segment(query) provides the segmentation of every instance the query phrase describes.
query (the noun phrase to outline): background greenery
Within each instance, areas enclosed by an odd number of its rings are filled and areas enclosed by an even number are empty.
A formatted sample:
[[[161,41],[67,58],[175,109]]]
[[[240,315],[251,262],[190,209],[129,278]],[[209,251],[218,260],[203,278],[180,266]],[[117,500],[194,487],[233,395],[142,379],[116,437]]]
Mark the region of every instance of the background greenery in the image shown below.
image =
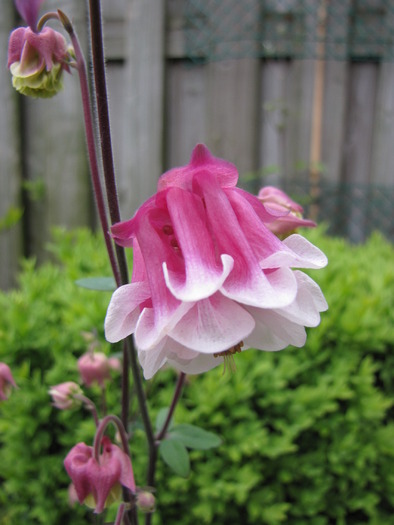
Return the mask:
[[[330,308],[322,317],[321,326],[309,331],[307,345],[302,349],[289,348],[277,353],[250,351],[236,356],[237,372],[223,374],[221,367],[199,376],[190,376],[175,416],[177,423],[192,423],[222,436],[223,443],[218,449],[191,452],[192,472],[186,481],[172,473],[167,466],[159,461],[157,491],[158,510],[153,524],[277,525],[284,522],[293,525],[394,524],[394,323],[393,294],[394,288],[393,247],[379,235],[372,236],[365,245],[353,246],[340,239],[329,238],[319,229],[307,235],[329,258],[328,268],[310,273],[323,289]],[[103,337],[103,321],[110,294],[82,289],[75,285],[75,280],[92,275],[109,275],[109,270],[101,239],[84,230],[68,232],[57,230],[51,248],[54,262],[36,269],[33,261],[24,261],[18,290],[0,294],[0,360],[10,364],[19,387],[0,407],[0,524],[55,525],[99,523],[92,513],[79,506],[71,508],[67,500],[68,479],[63,469],[63,460],[69,449],[78,441],[92,442],[94,429],[89,414],[81,410],[61,412],[51,407],[47,391],[50,386],[66,380],[79,381],[75,361],[87,348],[82,332],[96,330],[104,351],[111,352]],[[159,373],[147,386],[153,416],[170,402],[176,372],[168,369]],[[144,484],[145,448],[143,433],[137,426],[131,443],[137,483]],[[108,406],[117,407],[120,378],[114,375],[107,392]],[[99,402],[99,390],[85,389],[87,394]]]

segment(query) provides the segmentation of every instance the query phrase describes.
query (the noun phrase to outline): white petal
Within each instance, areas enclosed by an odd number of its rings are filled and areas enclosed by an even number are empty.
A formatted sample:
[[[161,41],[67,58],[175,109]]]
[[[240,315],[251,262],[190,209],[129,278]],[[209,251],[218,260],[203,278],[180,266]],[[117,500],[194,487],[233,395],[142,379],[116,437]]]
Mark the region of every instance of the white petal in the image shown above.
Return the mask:
[[[197,302],[177,324],[173,329],[169,335],[175,340],[181,344],[193,350],[204,353],[214,353],[224,351],[234,346],[251,333],[254,327],[254,322],[252,316],[242,307],[235,302],[218,293],[208,299]]]
[[[150,290],[149,285],[145,282],[137,282],[119,287],[113,294],[109,304],[104,324],[105,330],[105,335],[107,340],[112,343],[119,341],[134,332],[140,313],[140,304],[145,301],[150,297]]]
[[[227,280],[220,291],[227,297],[239,303],[260,308],[278,308],[289,305],[293,302],[297,292],[297,286],[293,271],[288,268],[277,268],[273,271],[266,274],[259,268],[259,273],[249,279],[247,283],[240,281],[239,282],[233,281],[230,285]]]
[[[306,339],[306,333],[304,327],[285,318],[272,310],[268,310],[252,308],[247,309],[254,317],[256,325],[255,329],[250,336],[245,339],[245,342],[248,346],[267,351],[275,351],[280,350],[289,345],[293,345],[301,348],[305,343]]]
[[[288,267],[312,268],[316,269],[325,267],[327,264],[327,258],[324,253],[306,239],[300,235],[295,234],[286,238],[282,243],[289,249],[276,252],[260,262],[262,268],[270,268],[287,266]]]

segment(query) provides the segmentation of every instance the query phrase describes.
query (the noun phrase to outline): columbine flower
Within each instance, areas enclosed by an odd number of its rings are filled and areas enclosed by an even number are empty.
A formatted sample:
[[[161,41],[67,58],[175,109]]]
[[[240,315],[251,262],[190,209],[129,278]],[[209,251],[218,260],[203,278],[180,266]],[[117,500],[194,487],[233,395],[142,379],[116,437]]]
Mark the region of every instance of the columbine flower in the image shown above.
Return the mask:
[[[38,12],[43,0],[15,0],[16,7],[24,20],[28,23],[29,27],[21,27],[14,30],[10,35],[8,49],[8,66],[12,74],[12,82],[15,89],[26,96],[48,98],[53,96],[62,88],[62,70],[70,71],[69,66],[70,57],[66,40],[59,32],[47,27],[38,32],[37,27]]]
[[[316,326],[320,320],[319,313],[328,307],[318,285],[305,274],[292,268],[322,268],[327,262],[325,255],[300,235],[292,235],[282,242],[265,225],[276,219],[257,198],[236,187],[238,176],[235,166],[212,156],[205,146],[197,145],[187,166],[170,170],[159,179],[157,193],[143,204],[131,220],[113,225],[112,235],[121,246],[132,246],[134,258],[132,282],[117,289],[112,296],[105,321],[106,338],[113,343],[133,333],[146,379],[151,378],[166,361],[186,373],[199,373],[217,365],[227,356],[251,347],[263,350],[280,350],[291,344],[301,347],[305,342],[305,326]]]
[[[80,357],[78,361],[78,367],[83,383],[89,386],[95,382],[102,386],[103,386],[105,381],[110,379],[110,374],[111,370],[120,370],[120,363],[118,359],[114,358],[108,358],[104,353],[98,352],[93,352],[89,351]]]
[[[9,396],[12,387],[18,388],[15,382],[10,369],[9,366],[4,363],[0,362],[0,400],[7,400]]]
[[[73,483],[79,503],[84,503],[90,507],[95,508],[95,513],[101,513],[104,509],[112,503],[121,499],[121,486],[124,486],[134,493],[136,489],[131,461],[129,456],[117,446],[112,444],[109,438],[104,436],[102,440],[102,452],[97,461],[94,457],[92,447],[88,446],[84,443],[79,443],[71,449],[64,461],[65,468]]]
[[[277,235],[285,235],[294,232],[295,229],[299,227],[315,227],[316,225],[312,220],[303,219],[303,207],[294,201],[285,193],[280,189],[270,186],[261,188],[258,194],[258,198],[264,205],[267,210],[277,215],[277,218],[273,222],[267,223],[267,227],[274,233]]]
[[[74,396],[83,394],[82,390],[79,385],[74,382],[65,382],[50,388],[49,393],[51,396],[53,401],[53,405],[60,410],[64,410],[68,409],[73,408],[81,404],[81,401]]]

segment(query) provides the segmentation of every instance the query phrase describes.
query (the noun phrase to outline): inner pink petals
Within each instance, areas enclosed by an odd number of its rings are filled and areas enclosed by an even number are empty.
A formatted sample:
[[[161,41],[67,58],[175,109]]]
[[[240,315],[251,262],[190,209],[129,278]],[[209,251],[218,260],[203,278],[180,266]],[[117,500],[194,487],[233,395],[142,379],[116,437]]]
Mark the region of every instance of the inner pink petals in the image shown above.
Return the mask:
[[[295,280],[291,275],[285,275],[285,286],[279,282],[280,287],[276,287],[277,279],[271,282],[262,271],[257,257],[249,242],[234,210],[230,203],[226,193],[222,191],[210,173],[203,173],[195,181],[196,191],[200,191],[206,204],[207,215],[211,229],[217,241],[219,251],[229,255],[235,260],[233,269],[221,288],[222,293],[228,297],[238,302],[264,308],[280,307],[290,303],[294,299],[296,291]],[[255,214],[251,209],[251,219],[253,223],[257,218]],[[270,240],[273,236],[268,231],[264,230]],[[280,242],[275,237],[275,243]]]
[[[175,271],[165,262],[163,268],[167,286],[176,298],[183,301],[196,301],[213,295],[223,284],[233,267],[233,259],[228,255],[222,255],[220,261],[217,260],[214,243],[206,223],[204,206],[200,199],[188,191],[173,187],[167,194],[167,203],[173,229],[183,257],[185,266],[184,272]]]

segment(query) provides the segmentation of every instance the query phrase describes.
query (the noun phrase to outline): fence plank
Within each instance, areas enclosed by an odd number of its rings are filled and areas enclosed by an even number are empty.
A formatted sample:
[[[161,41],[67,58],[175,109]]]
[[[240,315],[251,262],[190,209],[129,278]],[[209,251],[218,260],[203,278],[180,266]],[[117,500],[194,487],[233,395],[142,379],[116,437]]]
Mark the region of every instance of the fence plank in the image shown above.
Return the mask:
[[[163,169],[162,155],[164,65],[163,61],[164,27],[164,0],[128,0],[126,4],[125,20],[127,25],[126,30],[124,75],[122,94],[117,101],[120,106],[122,114],[120,125],[121,132],[118,136],[120,156],[118,160],[118,186],[122,216],[126,218],[131,216],[139,205],[155,191],[157,180]]]
[[[8,36],[14,24],[14,14],[12,2],[0,2],[0,9],[0,125],[0,223],[4,221],[12,208],[20,208],[21,162],[19,153],[18,120],[18,103],[17,96],[11,85],[11,76],[7,69],[7,50]],[[19,221],[8,228],[0,227],[0,288],[8,288],[15,282],[18,260],[22,252],[22,233],[21,222]]]
[[[271,60],[263,64],[261,70],[262,78],[261,82],[260,123],[260,156],[259,165],[261,166],[265,185],[281,185],[281,181],[285,180],[285,167],[286,144],[288,138],[288,121],[290,108],[289,108],[286,96],[286,87],[289,71],[289,62],[284,60],[278,61]]]
[[[347,213],[349,237],[356,242],[361,242],[365,238],[366,205],[362,205],[360,187],[371,181],[371,162],[374,118],[377,83],[378,64],[366,63],[359,64],[355,63],[350,66],[349,105],[346,140],[344,147],[344,182],[355,184],[354,191],[354,198],[349,198]]]
[[[184,61],[169,61],[167,68],[166,107],[166,131],[165,136],[166,156],[166,169],[172,167],[186,164],[195,145],[199,142],[207,141],[205,105],[206,101],[206,84],[205,80],[206,66],[189,64]]]
[[[33,190],[30,194],[31,198],[29,224],[30,252],[35,254],[39,262],[46,257],[45,246],[49,239],[51,228],[56,225],[71,227],[90,224],[92,215],[91,194],[87,163],[78,76],[75,72],[73,75],[64,75],[64,90],[51,99],[26,99],[24,104],[25,110],[25,120],[26,150],[25,155],[28,168],[28,178],[30,186]],[[83,27],[84,15],[84,6],[77,0],[73,2],[69,0],[64,10],[72,19],[79,29]],[[56,2],[52,0],[46,3],[46,8],[56,8]]]

